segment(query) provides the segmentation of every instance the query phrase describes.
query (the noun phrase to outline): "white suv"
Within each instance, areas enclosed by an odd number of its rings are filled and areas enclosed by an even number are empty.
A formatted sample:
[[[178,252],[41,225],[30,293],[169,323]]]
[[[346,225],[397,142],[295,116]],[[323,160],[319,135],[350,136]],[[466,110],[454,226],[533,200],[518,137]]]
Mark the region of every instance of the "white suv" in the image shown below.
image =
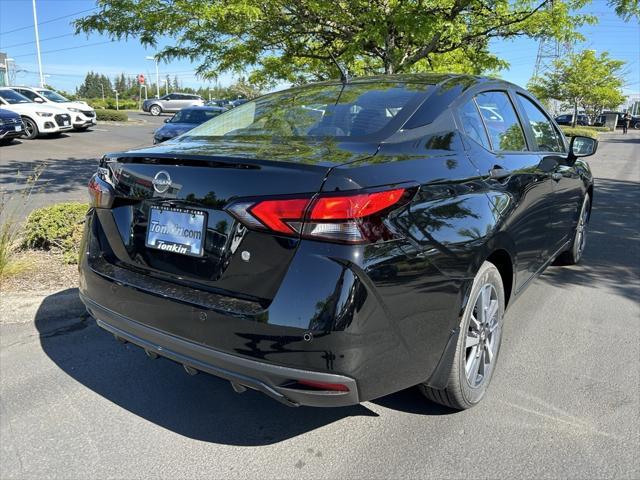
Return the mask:
[[[36,103],[8,87],[0,87],[0,107],[12,111],[21,115],[23,121],[26,138],[33,139],[41,135],[61,133],[72,129],[71,116],[66,110],[52,105]]]
[[[52,90],[44,88],[34,87],[12,86],[12,89],[37,103],[46,103],[66,109],[72,117],[72,122],[74,130],[83,131],[96,124],[96,114],[94,109],[85,102],[79,101],[71,101],[63,96]]]

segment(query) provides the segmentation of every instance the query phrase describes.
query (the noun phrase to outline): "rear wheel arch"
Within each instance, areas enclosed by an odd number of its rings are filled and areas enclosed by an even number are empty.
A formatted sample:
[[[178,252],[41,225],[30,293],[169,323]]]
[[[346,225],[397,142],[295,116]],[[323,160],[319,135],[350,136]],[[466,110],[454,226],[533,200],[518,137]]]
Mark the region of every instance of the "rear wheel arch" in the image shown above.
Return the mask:
[[[504,290],[505,306],[508,306],[511,297],[514,280],[514,274],[513,261],[511,256],[507,250],[501,248],[493,251],[485,260],[496,266],[500,274],[502,281]]]

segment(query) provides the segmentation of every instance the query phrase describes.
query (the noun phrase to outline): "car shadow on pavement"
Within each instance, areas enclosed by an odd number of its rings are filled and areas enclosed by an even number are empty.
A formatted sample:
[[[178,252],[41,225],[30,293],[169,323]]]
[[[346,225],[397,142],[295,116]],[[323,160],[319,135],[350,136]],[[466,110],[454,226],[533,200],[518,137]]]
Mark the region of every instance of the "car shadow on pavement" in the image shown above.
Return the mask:
[[[142,418],[181,435],[202,441],[244,446],[255,446],[275,443],[297,436],[351,416],[378,416],[363,405],[339,408],[287,407],[259,393],[249,390],[242,394],[235,393],[228,382],[206,374],[190,376],[177,363],[161,358],[154,360],[147,358],[142,349],[129,344],[124,345],[117,342],[112,335],[99,328],[94,320],[86,314],[69,318],[51,318],[49,311],[54,310],[59,298],[68,297],[71,292],[77,294],[77,289],[69,289],[46,297],[38,309],[35,321],[43,351],[63,372],[104,398]],[[95,400],[95,408],[104,408],[104,400]]]
[[[593,205],[587,233],[585,250],[580,264],[573,266],[551,266],[539,279],[553,285],[574,285],[591,286],[595,284],[604,284],[619,294],[640,303],[638,296],[638,278],[640,278],[640,214],[638,207],[640,200],[640,182],[595,178]]]
[[[48,194],[55,193],[65,193],[86,187],[91,177],[97,168],[100,160],[93,158],[76,158],[72,157],[65,159],[48,159],[41,162],[19,161],[12,160],[0,165],[0,188],[8,194],[17,193],[25,188],[24,180],[25,176],[31,175],[36,171],[42,171],[34,187],[35,191],[44,191]]]

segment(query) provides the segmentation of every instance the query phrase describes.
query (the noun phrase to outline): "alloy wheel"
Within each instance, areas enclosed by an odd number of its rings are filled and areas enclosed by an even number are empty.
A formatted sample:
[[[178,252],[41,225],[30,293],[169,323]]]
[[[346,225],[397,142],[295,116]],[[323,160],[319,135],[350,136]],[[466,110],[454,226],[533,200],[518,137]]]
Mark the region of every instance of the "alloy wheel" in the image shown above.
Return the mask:
[[[499,299],[495,287],[489,283],[481,288],[475,300],[468,327],[465,345],[465,373],[470,386],[477,387],[482,384],[487,377],[496,357],[500,334],[501,324]]]
[[[33,122],[29,120],[25,119],[26,120],[23,120],[24,129],[24,133],[26,138],[31,139],[35,137],[36,133],[36,128],[37,128]]]
[[[576,229],[576,258],[578,259],[582,256],[586,243],[586,228],[588,221],[589,212],[588,208],[589,202],[589,197],[587,196],[583,204],[581,211],[579,220]]]

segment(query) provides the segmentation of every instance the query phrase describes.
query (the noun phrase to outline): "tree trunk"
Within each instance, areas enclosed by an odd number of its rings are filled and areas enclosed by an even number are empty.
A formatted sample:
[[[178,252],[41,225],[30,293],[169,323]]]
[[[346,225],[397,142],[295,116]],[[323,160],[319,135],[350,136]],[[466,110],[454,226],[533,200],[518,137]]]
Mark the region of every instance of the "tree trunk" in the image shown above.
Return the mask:
[[[573,115],[572,122],[572,127],[575,128],[577,124],[578,107],[578,103],[577,99],[575,100],[574,101]]]

